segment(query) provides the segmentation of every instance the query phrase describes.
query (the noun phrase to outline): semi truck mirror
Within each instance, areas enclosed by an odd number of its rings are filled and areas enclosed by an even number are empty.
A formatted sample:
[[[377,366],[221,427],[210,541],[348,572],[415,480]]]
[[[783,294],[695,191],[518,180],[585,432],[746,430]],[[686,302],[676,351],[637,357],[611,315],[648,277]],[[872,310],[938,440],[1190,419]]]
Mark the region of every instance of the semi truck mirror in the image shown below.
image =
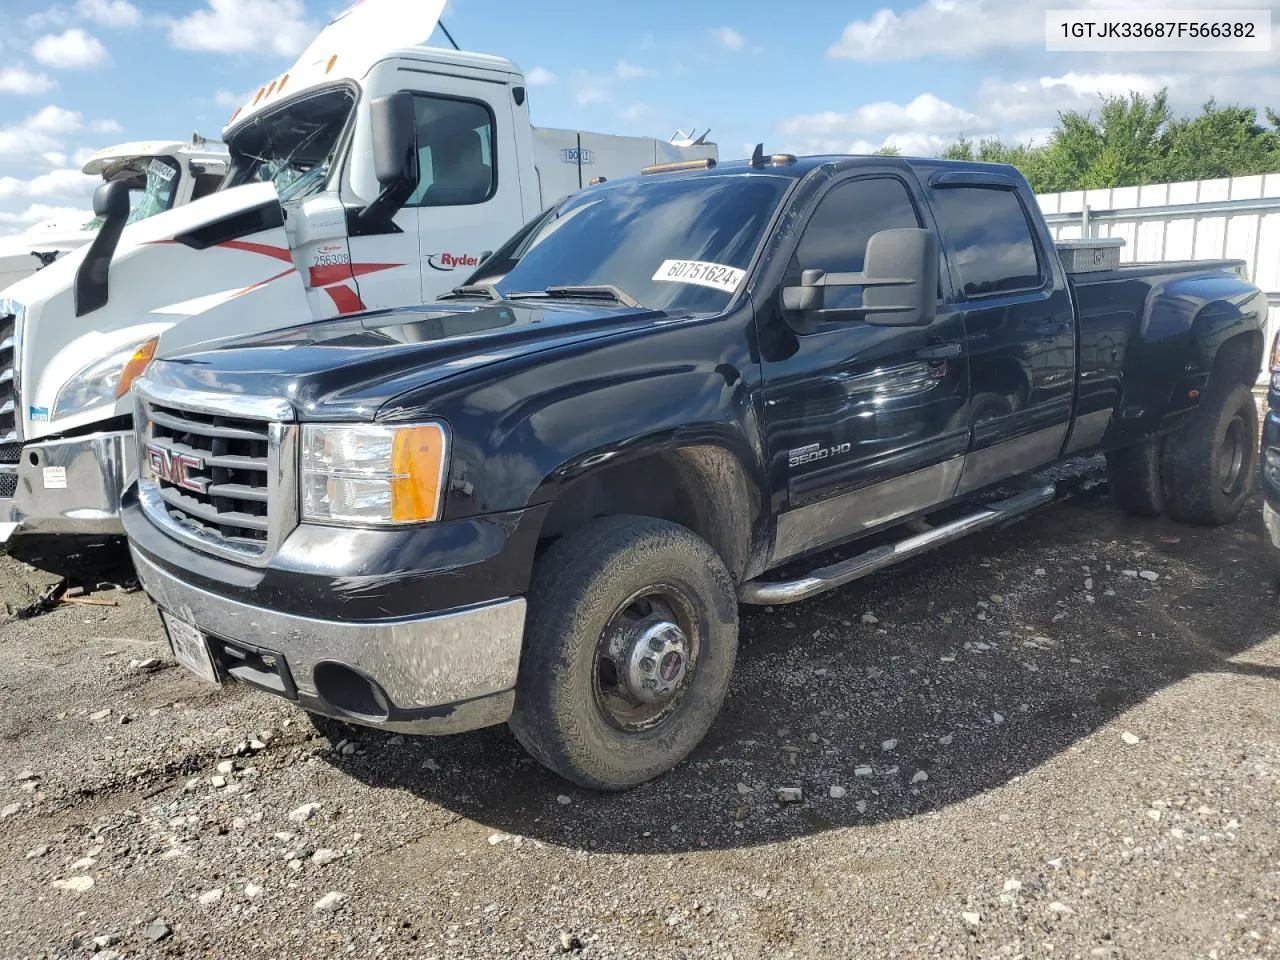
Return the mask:
[[[75,315],[79,317],[105,306],[109,297],[108,280],[110,263],[130,212],[129,184],[125,181],[117,180],[103,183],[95,190],[92,205],[95,216],[102,218],[103,222],[76,272],[73,290]]]
[[[366,225],[388,220],[400,209],[416,187],[419,179],[419,168],[416,114],[412,94],[403,90],[372,100],[370,104],[370,119],[372,132],[374,172],[381,189],[378,195],[359,217]]]
[[[938,276],[938,241],[931,231],[915,228],[881,230],[869,238],[865,252],[863,270],[855,273],[829,273],[815,269],[803,270],[800,286],[783,288],[782,305],[787,311],[820,316],[824,319],[861,318],[870,324],[889,326],[929,325],[935,317]],[[854,306],[827,307],[824,290],[830,287],[862,287],[861,304]]]

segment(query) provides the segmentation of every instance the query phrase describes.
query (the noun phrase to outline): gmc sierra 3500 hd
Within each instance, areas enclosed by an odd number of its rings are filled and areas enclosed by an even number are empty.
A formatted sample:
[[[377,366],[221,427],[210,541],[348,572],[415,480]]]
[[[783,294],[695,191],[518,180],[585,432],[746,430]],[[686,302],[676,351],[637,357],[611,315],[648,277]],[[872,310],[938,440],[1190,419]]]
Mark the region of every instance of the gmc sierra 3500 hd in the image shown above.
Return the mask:
[[[122,512],[138,573],[163,615],[177,660],[211,682],[234,677],[293,700],[311,712],[405,733],[447,733],[508,721],[519,740],[551,770],[592,789],[626,789],[671,768],[703,739],[721,706],[736,656],[739,602],[780,604],[805,598],[1051,500],[1055,489],[1034,472],[1062,458],[1107,451],[1116,496],[1127,510],[1216,524],[1233,520],[1254,483],[1258,423],[1249,387],[1260,370],[1265,299],[1236,262],[1133,265],[1069,276],[1024,179],[1008,166],[876,157],[766,157],[760,148],[750,162],[672,164],[584,189],[533,220],[440,303],[303,324],[155,363],[136,385],[141,471]],[[854,557],[823,562],[820,551],[859,538]]]

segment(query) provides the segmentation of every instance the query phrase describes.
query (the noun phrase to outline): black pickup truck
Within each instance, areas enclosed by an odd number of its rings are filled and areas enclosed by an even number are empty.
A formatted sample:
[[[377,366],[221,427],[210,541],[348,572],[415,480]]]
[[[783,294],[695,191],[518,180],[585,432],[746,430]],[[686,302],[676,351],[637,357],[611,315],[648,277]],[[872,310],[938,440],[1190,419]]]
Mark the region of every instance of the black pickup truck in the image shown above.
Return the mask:
[[[163,615],[177,659],[210,682],[233,678],[292,699],[311,712],[401,733],[449,733],[507,721],[528,751],[558,774],[595,789],[626,789],[671,768],[703,739],[719,711],[735,661],[739,604],[795,602],[1051,500],[1055,488],[1034,474],[1060,458],[1107,452],[1116,497],[1127,510],[1213,524],[1233,520],[1256,479],[1258,426],[1250,388],[1260,370],[1265,301],[1236,262],[1149,264],[1068,275],[1027,183],[1009,166],[879,157],[797,157],[758,153],[751,161],[655,167],[638,177],[592,185],[554,205],[483,262],[467,284],[437,304],[310,323],[154,364],[136,388],[141,470],[123,513],[138,573]],[[832,562],[829,548],[857,540],[850,557]]]

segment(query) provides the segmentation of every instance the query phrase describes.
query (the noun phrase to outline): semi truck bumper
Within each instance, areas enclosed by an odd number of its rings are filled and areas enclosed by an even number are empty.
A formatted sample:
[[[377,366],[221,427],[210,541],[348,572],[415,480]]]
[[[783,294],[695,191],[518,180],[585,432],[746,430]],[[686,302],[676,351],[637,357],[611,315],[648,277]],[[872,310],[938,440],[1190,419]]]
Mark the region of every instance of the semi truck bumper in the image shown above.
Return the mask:
[[[121,493],[136,473],[136,451],[133,431],[118,431],[44,442],[35,441],[22,446],[17,463],[0,464],[0,544],[16,534],[49,534],[120,535],[124,532],[120,517]]]

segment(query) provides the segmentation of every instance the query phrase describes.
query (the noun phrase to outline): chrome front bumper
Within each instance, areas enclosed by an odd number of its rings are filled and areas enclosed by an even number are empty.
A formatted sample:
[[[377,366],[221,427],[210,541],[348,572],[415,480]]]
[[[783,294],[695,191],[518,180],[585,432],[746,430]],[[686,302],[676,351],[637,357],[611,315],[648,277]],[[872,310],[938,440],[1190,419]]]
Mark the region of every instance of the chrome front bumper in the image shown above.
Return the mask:
[[[524,598],[512,598],[478,606],[393,621],[349,622],[319,620],[250,605],[192,586],[158,566],[136,548],[131,551],[140,581],[160,609],[198,627],[206,636],[267,652],[274,663],[282,659],[281,673],[305,709],[368,726],[415,734],[443,734],[461,732],[504,722],[510,717],[522,643],[526,604]],[[334,664],[377,686],[388,709],[381,716],[358,715],[344,709],[317,682],[317,665],[331,672]]]
[[[120,508],[122,492],[136,474],[136,450],[133,431],[119,431],[45,442],[33,441],[22,447],[19,463],[0,465],[0,472],[17,475],[13,497],[0,498],[0,544],[19,533],[106,535],[123,535]]]

